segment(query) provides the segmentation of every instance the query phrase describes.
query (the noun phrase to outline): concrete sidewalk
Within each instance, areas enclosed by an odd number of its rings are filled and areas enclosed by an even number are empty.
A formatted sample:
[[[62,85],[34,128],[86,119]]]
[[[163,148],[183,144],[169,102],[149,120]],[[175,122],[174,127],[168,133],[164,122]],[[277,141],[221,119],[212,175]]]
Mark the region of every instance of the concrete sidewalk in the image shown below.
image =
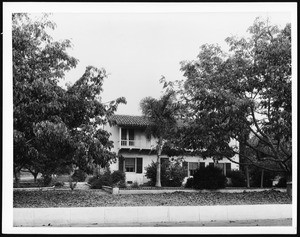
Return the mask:
[[[91,225],[94,223],[105,226],[116,223],[123,225],[138,223],[142,225],[149,223],[177,223],[192,222],[196,223],[209,222],[214,222],[231,223],[250,220],[272,220],[292,218],[292,204],[270,204],[266,205],[235,205],[213,206],[141,206],[119,207],[93,207],[71,208],[13,208],[13,226],[59,226],[57,225],[71,226],[79,224],[82,226]]]

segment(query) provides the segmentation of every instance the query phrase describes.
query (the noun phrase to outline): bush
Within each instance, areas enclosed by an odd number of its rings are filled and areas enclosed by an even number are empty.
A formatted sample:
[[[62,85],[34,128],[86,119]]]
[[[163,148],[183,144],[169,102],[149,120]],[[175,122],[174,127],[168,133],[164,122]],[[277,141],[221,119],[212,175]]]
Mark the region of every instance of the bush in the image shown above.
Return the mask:
[[[222,174],[222,170],[218,168],[212,166],[208,166],[204,168],[199,168],[195,173],[193,177],[193,188],[198,189],[215,189],[224,188],[226,184],[226,177]]]
[[[167,178],[168,178],[166,187],[167,186],[170,187],[178,187],[182,186],[182,183],[186,175],[186,170],[177,162],[172,164],[168,167],[166,174],[167,172]]]
[[[55,182],[54,186],[57,187],[63,187],[64,186],[64,182],[58,181],[59,182]]]
[[[281,177],[276,185],[276,187],[281,188],[286,188],[287,186],[287,179],[285,177]]]
[[[106,171],[103,175],[94,176],[89,179],[88,182],[91,186],[91,189],[101,189],[103,185],[104,186],[112,186],[112,180],[110,171]]]
[[[253,187],[261,187],[261,173],[262,173],[261,169],[257,168],[252,168],[250,172],[250,179],[251,181],[250,186]],[[272,181],[276,175],[274,172],[271,172],[266,170],[264,171],[263,182],[263,187],[271,187],[273,186],[273,182]]]
[[[179,162],[173,163],[167,162],[165,162],[161,164],[161,185],[165,187],[179,187],[181,186],[184,179],[186,173],[185,169],[181,166]],[[155,186],[156,180],[156,174],[157,166],[156,162],[152,161],[151,165],[149,165],[146,169],[146,174],[145,174],[148,179],[150,179],[149,184],[151,186]]]
[[[145,176],[149,179],[151,180],[148,182],[150,186],[155,186],[156,182],[156,174],[157,166],[156,162],[154,162],[152,161],[151,165],[150,165],[145,168],[146,172]],[[167,182],[167,177],[166,172],[168,164],[167,163],[163,163],[162,165],[161,163],[161,182],[162,186],[165,186]]]
[[[99,179],[99,176],[93,176],[89,178],[87,182],[87,183],[91,185],[95,180]]]
[[[95,178],[91,180],[90,185],[91,185],[90,188],[93,189],[101,189],[103,185],[103,183],[100,177],[92,177]]]
[[[132,185],[131,187],[134,188],[139,188],[139,185],[137,181],[135,181]]]
[[[111,181],[113,186],[119,186],[124,183],[125,183],[125,173],[121,171],[117,170],[118,171],[114,171],[111,175]]]
[[[191,177],[187,179],[185,186],[185,188],[193,188],[193,185],[194,181],[193,177]]]
[[[234,170],[230,171],[227,175],[227,177],[231,179],[231,185],[229,186],[236,187],[245,187],[246,185],[246,178],[243,172],[239,170]]]
[[[43,185],[47,187],[48,186],[51,184],[52,179],[51,175],[43,175],[42,177],[43,181]]]
[[[75,170],[74,174],[72,176],[72,180],[75,182],[84,182],[87,176],[87,175],[84,171],[80,170]]]

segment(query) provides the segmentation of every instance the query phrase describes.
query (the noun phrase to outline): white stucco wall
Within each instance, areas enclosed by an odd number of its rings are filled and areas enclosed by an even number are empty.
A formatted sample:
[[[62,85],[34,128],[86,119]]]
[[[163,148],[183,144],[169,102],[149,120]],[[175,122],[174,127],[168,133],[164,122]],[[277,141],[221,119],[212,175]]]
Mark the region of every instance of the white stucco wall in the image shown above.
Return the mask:
[[[154,148],[157,142],[157,138],[156,140],[152,135],[150,140],[147,139],[145,132],[145,130],[141,128],[135,128],[134,131],[134,139],[135,143],[134,146],[135,148],[148,149]],[[112,126],[112,127],[108,124],[106,125],[102,128],[110,133],[111,133],[110,140],[112,140],[114,143],[114,147],[111,151],[118,152],[121,147],[120,141],[121,137],[120,138],[121,131],[120,133],[121,127],[117,126]]]
[[[135,148],[140,148],[135,150],[135,149],[131,150],[121,149],[120,144],[120,126],[112,126],[112,127],[107,124],[102,128],[111,133],[110,140],[112,140],[114,144],[112,151],[118,154],[122,154],[125,158],[143,158],[143,173],[139,174],[134,172],[125,172],[126,176],[126,181],[131,181],[132,183],[136,182],[140,184],[147,182],[148,180],[145,176],[145,168],[153,161],[155,162],[157,158],[155,154],[149,155],[145,154],[145,149],[150,151],[150,148],[154,148],[156,144],[156,140],[152,136],[150,142],[146,137],[145,130],[140,128],[136,128],[134,133],[135,135],[134,140],[135,138]],[[205,162],[205,166],[207,166],[214,160],[211,158],[203,159],[203,158],[192,156],[185,156],[183,161],[190,162]],[[226,158],[222,158],[224,159],[217,161],[220,163],[226,163],[231,162],[231,169],[235,170],[239,169],[239,165],[230,161]],[[116,162],[111,164],[110,167],[111,171],[118,170],[119,168],[119,164],[118,159]],[[238,141],[235,140],[231,140],[229,145],[238,147]],[[232,158],[232,160],[239,162],[239,158],[237,155]]]

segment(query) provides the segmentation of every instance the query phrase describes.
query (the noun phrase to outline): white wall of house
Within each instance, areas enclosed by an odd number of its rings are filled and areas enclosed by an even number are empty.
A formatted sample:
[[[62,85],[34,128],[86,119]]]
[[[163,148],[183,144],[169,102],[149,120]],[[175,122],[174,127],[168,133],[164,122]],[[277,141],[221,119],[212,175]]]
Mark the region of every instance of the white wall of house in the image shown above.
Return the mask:
[[[152,161],[156,161],[157,157],[156,155],[147,155],[138,153],[130,153],[122,152],[122,156],[126,159],[127,158],[143,158],[143,164],[142,173],[130,172],[126,172],[125,168],[124,170],[126,175],[126,182],[130,182],[132,183],[137,182],[138,184],[142,184],[147,182],[150,180],[145,177],[146,172],[145,168],[150,165],[151,165]],[[136,164],[135,167],[136,169]]]
[[[145,150],[149,150],[154,149],[156,144],[156,140],[151,135],[151,139],[147,138],[146,134],[144,129],[138,128],[134,128],[134,142],[130,144],[126,143],[127,145],[121,144],[121,127],[117,126],[112,126],[112,127],[107,124],[103,128],[111,134],[110,140],[112,140],[114,144],[112,151],[118,154],[122,154],[124,158],[143,158],[142,169],[142,173],[130,172],[126,172],[124,168],[126,176],[126,182],[132,183],[136,182],[140,184],[150,181],[145,177],[145,168],[150,165],[152,161],[156,161],[157,157],[155,154],[149,155],[145,154]],[[182,160],[191,163],[197,163],[204,162],[206,167],[207,166],[215,161],[211,158],[204,159],[200,157],[191,156],[187,156]],[[217,162],[221,164],[226,163],[231,163],[231,170],[239,169],[239,165],[234,163],[225,158],[222,159]],[[116,162],[111,164],[110,167],[111,171],[118,170],[119,168],[119,161],[117,160]],[[238,147],[238,142],[235,140],[231,140],[230,145]],[[232,158],[235,161],[239,162],[239,157],[237,155]],[[188,171],[188,176],[190,175],[190,171]],[[188,170],[190,166],[188,163]]]
[[[153,136],[150,136],[150,140],[146,135],[145,130],[141,128],[134,128],[134,140],[133,145],[131,144],[122,145],[121,142],[121,131],[122,127],[116,125],[111,127],[108,123],[107,125],[105,125],[103,129],[111,133],[111,137],[110,138],[114,143],[114,147],[111,151],[117,152],[122,148],[130,148],[149,149],[154,149],[156,145],[157,141]]]

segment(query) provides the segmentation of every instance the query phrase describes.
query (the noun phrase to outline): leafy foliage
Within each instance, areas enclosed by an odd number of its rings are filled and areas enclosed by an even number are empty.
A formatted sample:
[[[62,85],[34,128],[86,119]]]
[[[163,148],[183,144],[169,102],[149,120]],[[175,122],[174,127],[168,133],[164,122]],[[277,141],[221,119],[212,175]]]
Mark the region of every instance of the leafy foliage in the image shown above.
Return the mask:
[[[111,186],[124,187],[125,185],[125,173],[120,171],[114,171],[112,174],[108,169],[104,174],[96,176],[91,177],[88,181],[88,182],[91,186],[92,189],[101,189],[103,185],[104,186]]]
[[[113,171],[111,175],[112,185],[115,186],[123,186],[125,183],[126,178],[125,174],[126,173],[119,170],[115,170],[117,171]]]
[[[246,185],[246,179],[245,175],[242,171],[238,170],[231,170],[226,176],[231,179],[231,186],[234,187],[245,187]]]
[[[94,165],[106,166],[115,159],[116,154],[110,151],[113,145],[108,133],[98,127],[108,122],[107,118],[115,112],[119,103],[126,103],[125,99],[121,97],[106,105],[102,104],[100,94],[102,90],[103,81],[106,77],[105,69],[99,69],[89,65],[80,79],[66,89],[61,88],[58,83],[64,76],[65,72],[76,66],[78,60],[66,53],[71,46],[70,40],[54,41],[47,31],[55,29],[55,24],[47,19],[47,14],[41,19],[33,21],[27,14],[15,14],[12,18],[13,25],[12,29],[13,47],[13,78],[14,130],[14,176],[24,167],[35,175],[42,173],[46,183],[53,173],[67,173],[78,167],[85,172],[90,173]]]
[[[252,168],[250,172],[250,176],[251,184],[252,187],[261,187],[261,180],[262,170],[257,168]],[[272,187],[273,185],[272,179],[273,181],[274,177],[275,179],[276,173],[268,171],[264,171],[263,176],[263,187]]]
[[[276,185],[276,187],[280,188],[284,188],[287,187],[287,179],[285,177],[281,177]]]
[[[80,170],[75,170],[73,175],[72,176],[72,180],[76,182],[84,182],[87,176],[87,175],[84,171]]]
[[[201,46],[197,59],[189,62],[182,62],[181,68],[186,80],[168,84],[169,90],[175,91],[182,105],[182,112],[183,126],[179,129],[177,138],[173,143],[174,147],[183,148],[205,158],[210,157],[217,159],[227,158],[231,159],[235,154],[239,154],[241,164],[249,164],[269,170],[283,171],[291,175],[292,140],[291,123],[291,25],[287,24],[283,29],[270,25],[268,21],[263,21],[258,18],[248,30],[251,36],[247,38],[228,37],[226,41],[230,48],[230,52],[225,54],[219,46],[206,44]],[[231,146],[233,140],[239,141],[240,146]]]
[[[177,122],[176,118],[178,114],[179,110],[178,104],[174,102],[174,92],[170,91],[165,93],[159,100],[151,97],[146,97],[140,102],[140,106],[142,110],[143,115],[151,121],[151,125],[147,127],[146,132],[147,134],[151,134],[158,139],[156,148],[157,154],[157,169],[156,173],[157,177],[155,178],[156,182],[155,186],[161,187],[161,178],[162,174],[160,174],[160,165],[161,167],[160,156],[161,156],[164,144],[174,131],[176,128]]]
[[[197,169],[193,177],[192,187],[196,189],[217,189],[224,188],[226,185],[226,177],[222,174],[222,170],[218,168],[210,166],[206,166],[208,167]]]
[[[181,186],[185,176],[186,176],[186,170],[177,162],[173,163],[165,162],[161,165],[161,182],[162,186],[167,187],[179,187]],[[146,170],[146,177],[150,180],[149,184],[153,187],[156,183],[157,171],[157,163],[152,161],[151,165],[150,165],[145,168]]]

